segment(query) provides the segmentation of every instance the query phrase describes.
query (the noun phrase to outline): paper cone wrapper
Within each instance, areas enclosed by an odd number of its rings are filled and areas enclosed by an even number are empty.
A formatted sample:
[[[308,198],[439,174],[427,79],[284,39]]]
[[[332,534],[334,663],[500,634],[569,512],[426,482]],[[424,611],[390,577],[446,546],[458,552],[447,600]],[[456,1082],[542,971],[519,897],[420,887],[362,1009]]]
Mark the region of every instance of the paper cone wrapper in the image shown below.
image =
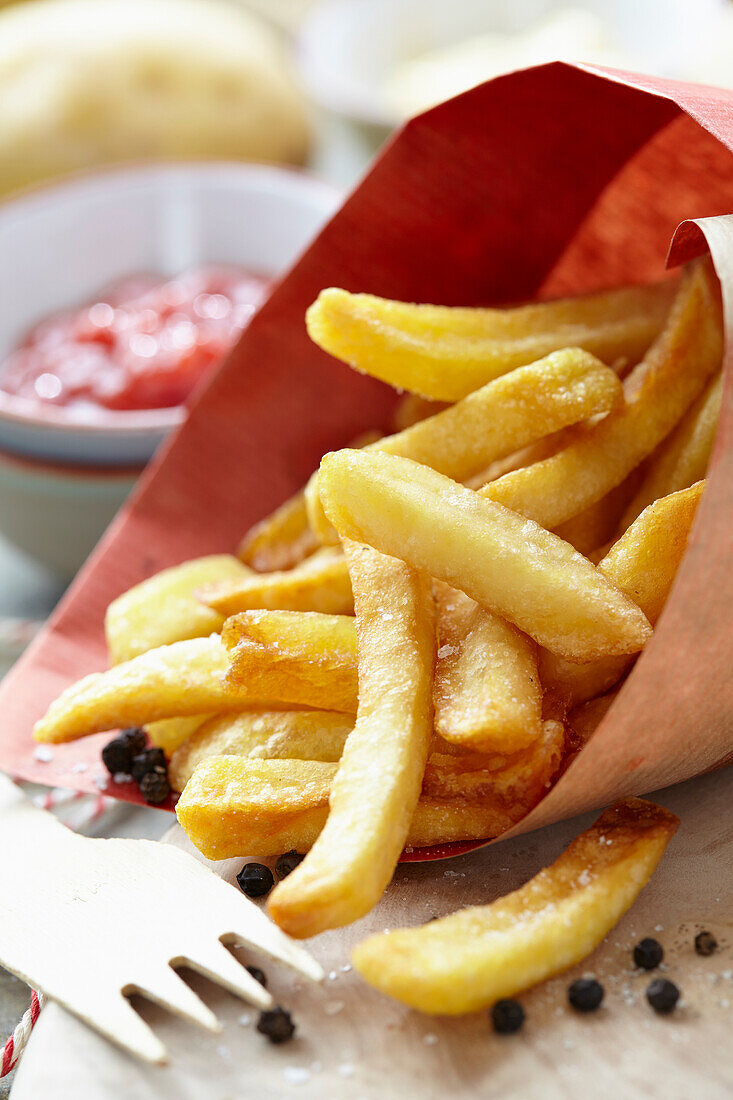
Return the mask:
[[[108,602],[152,573],[196,555],[233,550],[246,530],[302,485],[325,451],[344,445],[367,427],[387,427],[395,393],[325,355],[307,339],[303,313],[322,288],[333,285],[409,301],[462,305],[494,304],[658,278],[665,268],[710,248],[724,291],[727,325],[724,404],[707,489],[673,593],[652,638],[604,722],[549,794],[513,831],[529,830],[625,796],[645,793],[720,766],[732,758],[733,701],[729,665],[733,617],[733,380],[731,376],[733,297],[733,92],[555,63],[497,78],[410,121],[390,142],[361,183],[260,310],[173,440],[147,471],[133,499],[118,516],[47,626],[0,688],[0,766],[13,776],[92,792],[103,770],[99,754],[107,734],[52,748],[51,762],[34,759],[33,724],[68,683],[107,665],[102,623]],[[132,784],[109,788],[119,798],[136,800]]]

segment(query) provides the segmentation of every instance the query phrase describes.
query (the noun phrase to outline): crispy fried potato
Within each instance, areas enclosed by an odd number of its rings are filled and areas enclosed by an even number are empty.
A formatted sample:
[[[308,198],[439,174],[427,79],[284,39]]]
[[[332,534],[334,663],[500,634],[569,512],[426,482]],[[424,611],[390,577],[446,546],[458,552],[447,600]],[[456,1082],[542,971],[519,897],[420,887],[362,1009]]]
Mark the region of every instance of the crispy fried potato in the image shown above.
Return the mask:
[[[593,356],[577,348],[566,348],[487,384],[444,411],[397,434],[382,439],[367,448],[412,459],[463,483],[490,465],[567,426],[608,411],[622,400],[622,387],[616,375]],[[321,538],[328,537],[318,493],[316,471],[306,492],[310,522]]]
[[[598,570],[639,606],[651,623],[655,624],[669,595],[686,548],[689,535],[706,482],[701,482],[690,488],[670,495],[649,506],[599,562]],[[551,652],[541,651],[539,655],[540,677],[544,686],[567,697],[571,706],[575,706],[605,692],[618,682],[630,663],[627,657],[603,659],[580,665],[569,662]]]
[[[512,753],[525,748],[539,737],[541,732],[542,693],[533,643],[508,623],[480,607],[466,595],[440,582],[434,584],[439,640],[433,691],[435,731],[446,741],[486,752]]]
[[[151,649],[187,639],[206,636],[221,629],[223,616],[200,603],[195,594],[201,586],[209,583],[238,581],[250,575],[250,571],[232,555],[223,554],[198,558],[159,572],[121,595],[109,605],[105,619],[105,631],[111,664],[117,664],[131,659]]]
[[[642,471],[637,467],[621,483],[604,496],[574,517],[555,528],[555,533],[573,546],[581,553],[593,560],[592,554],[606,544],[612,542],[617,531],[622,514],[640,483]]]
[[[370,910],[379,899],[391,877],[407,837],[410,821],[419,797],[433,727],[432,684],[435,653],[435,623],[432,591],[429,579],[398,560],[387,557],[370,548],[346,541],[344,548],[354,591],[359,652],[359,702],[356,725],[347,740],[330,795],[330,812],[322,833],[304,861],[272,892],[268,907],[275,921],[292,936],[305,937],[352,922]]]
[[[400,399],[394,411],[392,419],[392,427],[394,432],[401,432],[419,422],[442,411],[447,407],[449,403],[434,401],[422,397],[418,394],[406,393]]]
[[[723,383],[722,374],[719,374],[688,411],[676,428],[651,457],[645,471],[643,480],[621,521],[621,529],[625,531],[649,504],[676,491],[689,487],[704,478],[712,451],[721,407]]]
[[[571,660],[586,661],[600,656],[636,652],[642,647],[652,631],[642,612],[572,547],[532,522],[421,465],[404,458],[376,452],[339,451],[325,457],[321,465],[320,492],[329,518],[343,537],[359,539],[463,591],[482,606],[509,621],[547,648]]]
[[[674,290],[669,283],[607,291],[583,297],[538,303],[509,309],[476,309],[407,304],[334,288],[324,289],[305,315],[308,333],[315,343],[356,370],[431,399],[456,401],[501,375],[564,347],[579,346],[610,364],[620,356],[635,362],[646,350],[664,323]]]
[[[182,744],[173,755],[169,767],[169,777],[174,790],[182,791],[197,766],[204,760],[214,756],[228,755],[262,759],[295,759],[337,762],[340,758],[346,738],[353,727],[353,721],[342,715],[326,711],[252,711],[216,716],[200,726],[186,743]]]
[[[265,859],[291,849],[304,853],[312,847],[324,827],[329,811],[329,795],[337,764],[302,760],[259,760],[228,756],[207,758],[197,767],[179,799],[176,809],[179,821],[194,845],[208,858],[219,859],[249,855]],[[526,810],[507,806],[503,799],[473,802],[464,798],[433,799],[422,796],[415,808],[406,838],[407,847],[418,847],[447,842],[497,837],[523,816]]]
[[[145,728],[153,745],[162,748],[168,758],[181,746],[189,740],[202,725],[210,720],[213,716],[209,714],[200,714],[183,717],[175,717],[147,723]]]
[[[246,578],[240,582],[227,582],[202,588],[198,594],[200,599],[211,608],[227,616],[251,609],[277,609],[299,611],[313,611],[332,614],[352,614],[353,600],[347,566],[340,549],[322,549],[288,571],[268,573]]]
[[[261,645],[245,639],[236,644],[229,652],[230,663],[223,682],[232,696],[240,701],[240,706],[252,706],[256,700],[269,699],[281,705],[310,707],[352,714],[356,714],[358,689],[356,663],[340,645],[338,637],[334,637],[330,645],[324,643],[317,654],[298,651],[290,652],[285,644],[281,647]]]
[[[426,1013],[456,1015],[482,1009],[505,997],[510,997],[572,966],[590,954],[631,905],[653,873],[679,823],[674,815],[652,803],[630,798],[614,804],[551,865],[518,890],[486,906],[468,908],[417,928],[396,930],[370,937],[357,946],[352,954],[353,966],[369,984],[403,1003]]]
[[[237,703],[221,681],[227,668],[227,654],[219,636],[214,636],[183,641],[149,651],[105,672],[91,674],[65,690],[35,725],[33,735],[37,741],[56,743],[69,741],[88,734],[124,727],[143,725],[165,718],[175,718],[236,708]]]
[[[668,435],[720,366],[722,353],[722,320],[717,281],[710,265],[697,263],[687,270],[666,326],[645,357],[624,382],[626,404],[587,429],[578,428],[576,440],[556,454],[532,466],[509,473],[478,490],[483,496],[502,504],[551,529],[574,517],[619,484]]]
[[[237,555],[246,565],[259,572],[286,571],[297,565],[319,548],[319,542],[309,524],[304,493],[302,489],[273,512],[251,528],[238,547]]]
[[[620,688],[592,699],[571,710],[567,717],[567,721],[570,741],[576,749],[582,747],[590,738],[605,717],[618,696]]]
[[[316,662],[323,658],[331,663],[337,654],[345,666],[356,670],[357,658],[357,640],[354,616],[347,615],[335,615],[312,612],[255,610],[242,612],[227,619],[222,632],[222,639],[227,649],[232,649],[242,641],[249,641],[272,649],[275,657],[280,653]]]

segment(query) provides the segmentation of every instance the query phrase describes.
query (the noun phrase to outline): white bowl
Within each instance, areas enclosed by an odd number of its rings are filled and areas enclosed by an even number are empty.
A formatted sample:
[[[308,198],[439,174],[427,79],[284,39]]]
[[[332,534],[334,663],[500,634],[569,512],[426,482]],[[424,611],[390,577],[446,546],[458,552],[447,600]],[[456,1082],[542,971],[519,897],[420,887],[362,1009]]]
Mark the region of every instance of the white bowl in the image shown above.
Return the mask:
[[[725,4],[720,0],[620,0],[567,0],[560,6],[556,0],[447,0],[324,0],[307,16],[300,37],[300,68],[311,97],[321,106],[382,138],[404,119],[386,96],[387,83],[400,63],[434,50],[453,46],[486,33],[516,34],[561,9],[580,8],[602,17],[618,44],[617,55],[624,67],[673,76],[689,77],[697,57],[702,57],[710,47]],[[556,51],[551,56],[521,60],[518,67],[559,59]],[[565,60],[589,60],[593,58],[573,57]]]
[[[257,273],[275,276],[293,261],[336,208],[339,194],[329,186],[298,171],[247,164],[206,163],[169,166],[137,166],[98,172],[41,189],[0,205],[0,361],[35,322],[60,309],[86,303],[107,285],[126,275],[149,271],[170,277],[186,267],[210,262],[242,264]],[[30,458],[88,465],[128,466],[146,463],[166,433],[182,422],[186,412],[180,408],[123,412],[102,410],[92,424],[74,422],[63,408],[37,406],[0,391],[0,449]]]

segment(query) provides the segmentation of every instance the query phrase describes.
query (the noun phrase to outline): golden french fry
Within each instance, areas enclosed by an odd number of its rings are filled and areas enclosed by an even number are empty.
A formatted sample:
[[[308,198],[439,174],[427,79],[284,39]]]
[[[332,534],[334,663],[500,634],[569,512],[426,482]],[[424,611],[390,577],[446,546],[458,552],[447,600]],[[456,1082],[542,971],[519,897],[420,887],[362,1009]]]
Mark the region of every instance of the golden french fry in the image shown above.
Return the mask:
[[[723,383],[722,374],[719,374],[690,408],[677,427],[650,458],[642,482],[621,521],[621,529],[625,531],[644,509],[653,501],[690,486],[704,478],[712,451],[721,407]]]
[[[501,998],[513,996],[581,961],[596,947],[634,901],[654,871],[679,823],[673,814],[649,802],[628,798],[607,809],[592,827],[577,837],[557,860],[520,889],[486,906],[470,907],[417,928],[395,930],[367,938],[351,953],[354,967],[368,983],[397,1000],[426,1013],[457,1015],[485,1008]]]
[[[227,649],[232,649],[241,642],[248,641],[271,649],[275,660],[281,655],[306,660],[317,663],[323,659],[331,664],[335,661],[356,673],[357,659],[357,640],[354,616],[348,615],[334,615],[315,612],[253,610],[239,613],[226,620],[222,633],[222,639]]]
[[[652,631],[642,612],[574,549],[539,525],[408,459],[377,452],[339,451],[325,456],[320,469],[320,492],[329,518],[342,536],[363,541],[463,591],[483,607],[508,620],[540,644],[572,660],[587,661],[600,656],[635,652],[641,649]]]
[[[621,483],[600,499],[578,514],[555,528],[555,533],[573,546],[581,553],[593,560],[592,554],[599,548],[612,541],[618,529],[622,514],[640,482],[641,470],[637,467]]]
[[[393,413],[392,422],[393,432],[400,432],[429,417],[434,415],[447,407],[447,403],[434,401],[413,393],[406,393],[400,399]]]
[[[541,732],[542,693],[533,642],[508,623],[480,607],[470,598],[440,582],[435,582],[435,591],[439,641],[433,691],[435,731],[447,741],[485,752],[511,753],[525,748],[539,737]]]
[[[627,403],[587,429],[577,429],[577,438],[560,452],[532,466],[509,473],[479,490],[482,496],[502,504],[552,529],[572,518],[614,488],[668,435],[720,366],[722,351],[722,321],[717,280],[709,264],[696,263],[687,270],[664,330],[644,358],[623,383]]]
[[[111,664],[117,664],[129,660],[151,649],[196,637],[204,637],[221,629],[223,616],[200,603],[195,594],[200,587],[208,583],[237,581],[250,575],[250,571],[235,556],[223,554],[199,558],[159,572],[121,595],[109,605],[105,619],[105,631]]]
[[[359,652],[359,702],[356,725],[347,740],[330,795],[330,812],[322,833],[306,858],[272,893],[268,907],[275,921],[292,936],[304,937],[357,920],[377,903],[391,877],[408,834],[410,820],[419,797],[432,731],[432,682],[435,652],[434,603],[429,579],[398,560],[387,557],[370,548],[345,541],[344,548],[354,591]]]
[[[139,726],[165,718],[175,718],[236,708],[236,702],[221,681],[227,668],[227,654],[220,637],[214,636],[181,641],[146,652],[105,672],[91,674],[65,690],[35,725],[33,735],[37,741],[56,743],[69,741],[89,734],[122,727]]]
[[[687,545],[689,535],[706,482],[701,483],[658,500],[647,508],[599,562],[598,570],[639,606],[652,624],[656,623],[670,592]],[[619,681],[630,662],[627,657],[609,658],[578,665],[572,663],[550,652],[541,651],[539,655],[540,677],[544,686],[567,697],[571,705],[577,705],[605,692]]]
[[[304,493],[302,489],[273,512],[251,528],[240,544],[237,551],[238,556],[246,565],[259,572],[286,571],[297,565],[318,549],[319,543],[309,524]]]
[[[278,609],[298,611],[314,611],[333,614],[352,614],[353,600],[347,566],[340,549],[322,549],[288,571],[267,573],[245,578],[240,582],[226,582],[201,589],[198,594],[200,599],[211,608],[227,616],[251,609]]]
[[[293,849],[304,853],[311,848],[324,827],[329,811],[329,795],[337,764],[313,761],[273,759],[262,760],[231,756],[209,757],[198,765],[179,799],[176,809],[179,821],[194,845],[208,858],[219,859],[248,855],[265,859]],[[465,798],[433,799],[421,796],[409,825],[406,841],[408,848],[463,840],[491,838],[500,835],[524,815],[527,809],[508,805],[503,799],[471,801]]]
[[[266,711],[254,710],[216,716],[201,725],[186,742],[182,744],[173,755],[169,767],[169,777],[174,790],[182,791],[197,766],[204,760],[214,756],[229,755],[263,759],[296,759],[335,762],[340,758],[346,738],[353,727],[353,721],[342,715],[326,711]]]
[[[147,723],[145,728],[153,745],[162,748],[168,758],[181,746],[189,740],[202,725],[211,719],[212,715],[208,714],[200,714],[183,717],[174,717]]]
[[[592,699],[571,710],[567,717],[567,722],[569,729],[569,739],[576,749],[581,748],[590,738],[607,714],[617,697],[620,689],[616,689]]]
[[[455,401],[498,377],[563,347],[580,346],[609,364],[621,356],[635,361],[646,351],[665,320],[674,290],[668,283],[640,287],[628,287],[577,298],[537,303],[509,309],[480,309],[417,305],[387,300],[364,294],[352,294],[337,288],[324,289],[305,315],[309,336],[322,348],[356,370],[431,399]]]

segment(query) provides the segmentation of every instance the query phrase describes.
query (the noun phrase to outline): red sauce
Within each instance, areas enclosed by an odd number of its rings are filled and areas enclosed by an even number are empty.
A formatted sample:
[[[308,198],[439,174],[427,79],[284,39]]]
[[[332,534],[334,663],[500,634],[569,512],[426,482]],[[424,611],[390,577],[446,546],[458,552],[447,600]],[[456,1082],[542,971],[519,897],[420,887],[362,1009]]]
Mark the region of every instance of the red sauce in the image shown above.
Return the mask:
[[[220,361],[234,343],[268,290],[268,280],[240,269],[210,266],[193,269],[167,281],[154,276],[134,276],[119,282],[91,305],[55,315],[38,323],[0,368],[0,388],[37,404],[61,406],[80,412],[101,406],[113,410],[135,410],[173,407],[184,403],[200,380]]]

